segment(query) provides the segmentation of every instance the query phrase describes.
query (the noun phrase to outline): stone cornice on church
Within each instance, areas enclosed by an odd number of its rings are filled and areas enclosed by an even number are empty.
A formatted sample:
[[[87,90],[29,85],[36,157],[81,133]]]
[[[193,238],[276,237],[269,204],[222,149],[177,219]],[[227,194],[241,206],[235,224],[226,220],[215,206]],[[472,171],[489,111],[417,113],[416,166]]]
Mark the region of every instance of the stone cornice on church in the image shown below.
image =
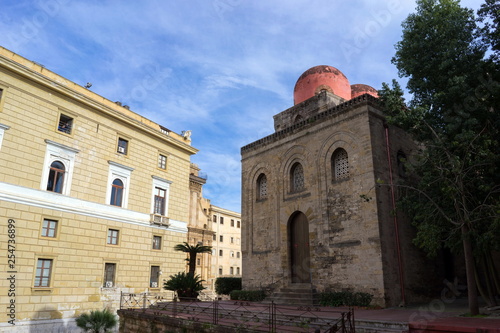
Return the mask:
[[[245,153],[251,150],[256,149],[264,145],[272,143],[284,138],[313,125],[319,120],[323,121],[327,119],[335,117],[342,113],[352,110],[357,107],[364,105],[369,105],[375,107],[379,107],[378,99],[368,94],[365,94],[328,109],[303,120],[291,126],[249,144],[241,148],[241,154]],[[301,106],[301,103],[295,106],[282,112],[288,112],[291,110]],[[313,97],[312,99],[317,97]]]

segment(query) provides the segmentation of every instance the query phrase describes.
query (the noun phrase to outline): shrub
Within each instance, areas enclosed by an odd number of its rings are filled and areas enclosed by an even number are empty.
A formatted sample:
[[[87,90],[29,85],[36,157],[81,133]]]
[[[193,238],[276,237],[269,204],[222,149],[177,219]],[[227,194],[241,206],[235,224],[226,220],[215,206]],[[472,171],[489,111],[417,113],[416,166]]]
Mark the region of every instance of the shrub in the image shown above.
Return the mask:
[[[215,290],[217,294],[221,294],[228,295],[234,290],[241,290],[242,288],[242,279],[237,277],[220,277],[216,279],[215,284]]]
[[[193,276],[188,273],[184,272],[180,272],[170,276],[169,280],[164,283],[164,289],[173,291],[177,292],[178,298],[196,298],[201,290],[205,289],[202,284],[203,280],[202,281],[199,275]]]
[[[105,333],[109,332],[117,324],[117,320],[114,314],[106,308],[105,310],[101,311],[97,310],[95,311],[91,311],[90,314],[86,313],[82,314],[76,319],[76,323],[78,327],[83,328],[84,332],[95,333]]]
[[[320,293],[320,305],[337,307],[338,306],[360,306],[364,307],[369,306],[374,296],[368,293],[360,292],[342,291],[340,292],[326,292]]]
[[[256,302],[264,300],[266,296],[265,297],[265,292],[262,290],[253,290],[251,291],[247,290],[235,290],[231,291],[230,296],[231,300],[256,301],[254,302]]]

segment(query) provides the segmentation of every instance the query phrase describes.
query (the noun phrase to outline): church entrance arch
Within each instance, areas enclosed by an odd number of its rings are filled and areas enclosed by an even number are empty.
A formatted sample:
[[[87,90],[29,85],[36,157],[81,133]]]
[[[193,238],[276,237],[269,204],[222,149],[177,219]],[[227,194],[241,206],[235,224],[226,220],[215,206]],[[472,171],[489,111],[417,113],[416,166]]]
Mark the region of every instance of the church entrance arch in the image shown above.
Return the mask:
[[[310,264],[309,232],[309,225],[308,220],[305,214],[301,212],[296,212],[290,216],[288,224],[289,246],[289,252],[292,283],[311,283]]]

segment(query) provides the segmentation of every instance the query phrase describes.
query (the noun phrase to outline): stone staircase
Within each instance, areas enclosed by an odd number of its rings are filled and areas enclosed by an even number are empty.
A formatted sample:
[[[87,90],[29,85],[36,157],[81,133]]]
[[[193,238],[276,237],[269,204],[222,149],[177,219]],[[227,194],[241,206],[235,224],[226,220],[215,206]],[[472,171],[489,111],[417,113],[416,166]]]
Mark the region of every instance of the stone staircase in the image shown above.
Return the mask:
[[[318,303],[317,294],[315,290],[310,283],[294,283],[286,287],[274,292],[263,301],[263,303],[269,303],[274,302],[275,304],[296,305],[312,305]]]

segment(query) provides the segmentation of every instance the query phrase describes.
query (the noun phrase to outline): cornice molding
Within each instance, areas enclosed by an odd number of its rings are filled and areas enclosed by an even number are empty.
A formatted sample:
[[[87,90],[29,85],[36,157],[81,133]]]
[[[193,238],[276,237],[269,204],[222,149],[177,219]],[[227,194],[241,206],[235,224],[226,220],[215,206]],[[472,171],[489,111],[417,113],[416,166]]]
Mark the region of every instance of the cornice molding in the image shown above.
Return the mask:
[[[0,181],[0,201],[5,201],[29,206],[49,209],[64,212],[103,219],[108,220],[154,228],[161,228],[150,224],[150,214],[142,213],[118,207],[92,202],[71,197],[52,192],[34,189],[6,183]],[[187,233],[187,222],[170,219],[169,231],[183,233]]]

